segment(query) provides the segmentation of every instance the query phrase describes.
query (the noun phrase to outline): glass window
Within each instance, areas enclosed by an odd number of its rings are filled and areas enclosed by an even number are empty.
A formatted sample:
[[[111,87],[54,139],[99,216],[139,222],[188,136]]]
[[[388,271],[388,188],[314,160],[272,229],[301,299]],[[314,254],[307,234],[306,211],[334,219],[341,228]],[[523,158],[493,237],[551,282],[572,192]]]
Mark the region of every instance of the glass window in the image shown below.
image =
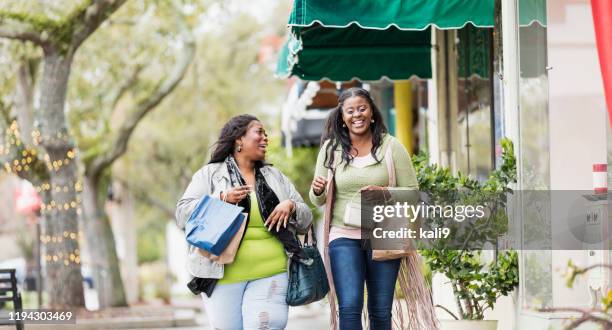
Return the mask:
[[[550,165],[548,93],[547,56],[547,29],[537,20],[530,20],[522,17],[530,12],[521,10],[519,1],[519,22],[530,22],[519,27],[519,52],[520,56],[519,95],[520,139],[512,142],[520,144],[521,157],[518,165],[521,174],[519,178],[522,189],[521,225],[523,243],[533,247],[534,234],[539,241],[543,238],[533,233],[541,233],[542,228],[549,234],[551,225],[550,212],[550,200],[542,202],[542,197],[530,199],[528,195],[530,190],[550,190]],[[552,260],[554,254],[549,250],[522,251],[520,288],[523,299],[522,304],[523,308],[535,310],[544,307],[551,307],[553,303]],[[546,1],[540,2],[545,14]]]
[[[492,126],[491,122],[492,114],[492,105],[491,101],[492,89],[490,76],[492,59],[491,54],[492,29],[474,27],[469,24],[457,31],[458,100],[457,126],[458,124],[457,169],[462,173],[470,175],[479,180],[486,180],[493,168],[493,161]]]

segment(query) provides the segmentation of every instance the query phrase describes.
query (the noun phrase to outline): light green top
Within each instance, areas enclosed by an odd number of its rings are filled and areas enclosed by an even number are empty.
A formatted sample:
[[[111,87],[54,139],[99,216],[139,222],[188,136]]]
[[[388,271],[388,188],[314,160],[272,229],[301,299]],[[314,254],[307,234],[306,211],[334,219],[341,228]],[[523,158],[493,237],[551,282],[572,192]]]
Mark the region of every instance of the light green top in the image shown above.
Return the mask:
[[[286,271],[287,259],[282,243],[265,228],[255,192],[250,192],[250,198],[251,202],[250,209],[250,219],[244,237],[235,257],[234,262],[225,266],[224,271],[224,277],[219,280],[218,284],[227,284],[263,278],[275,275]]]
[[[359,189],[368,185],[389,186],[389,177],[387,167],[384,158],[387,147],[390,147],[396,174],[396,179],[397,187],[401,187],[418,189],[418,184],[415,171],[413,167],[410,155],[402,144],[394,137],[388,134],[383,139],[383,144],[377,151],[376,155],[379,163],[368,165],[363,168],[358,168],[350,164],[346,168],[344,162],[336,167],[335,177],[336,183],[336,194],[334,204],[332,226],[344,227],[343,222],[344,211],[347,203],[352,199],[355,202],[359,202]],[[327,178],[328,170],[324,165],[326,147],[329,142],[327,140],[320,150],[317,160],[315,173],[315,177],[320,176]],[[326,196],[326,191],[317,197],[311,188],[309,194],[310,200],[314,205],[319,206],[325,204]],[[337,150],[335,158],[337,163],[340,159],[340,154]]]

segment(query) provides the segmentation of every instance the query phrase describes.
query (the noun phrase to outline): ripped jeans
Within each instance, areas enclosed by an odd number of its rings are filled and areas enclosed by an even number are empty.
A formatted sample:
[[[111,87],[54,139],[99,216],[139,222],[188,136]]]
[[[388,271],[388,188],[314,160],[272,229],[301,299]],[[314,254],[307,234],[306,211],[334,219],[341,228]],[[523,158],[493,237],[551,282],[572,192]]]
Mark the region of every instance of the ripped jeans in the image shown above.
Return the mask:
[[[280,330],[286,327],[288,315],[288,306],[286,302],[286,295],[288,282],[287,273],[285,272],[270,277],[249,281],[227,284],[218,284],[210,297],[202,294],[206,314],[210,322],[212,329],[217,330],[265,330]]]

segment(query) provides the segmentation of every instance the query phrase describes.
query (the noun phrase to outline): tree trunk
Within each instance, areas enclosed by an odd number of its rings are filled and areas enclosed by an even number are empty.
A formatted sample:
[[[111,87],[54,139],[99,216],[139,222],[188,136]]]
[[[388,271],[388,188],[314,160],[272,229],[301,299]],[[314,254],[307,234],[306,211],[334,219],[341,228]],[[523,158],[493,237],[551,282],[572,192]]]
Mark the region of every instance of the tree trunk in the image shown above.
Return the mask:
[[[139,292],[139,281],[137,251],[137,236],[134,212],[134,208],[135,204],[133,195],[127,187],[118,182],[112,182],[113,199],[106,202],[105,209],[111,220],[111,224],[113,235],[115,239],[115,245],[120,264],[120,270],[124,285],[126,300],[129,305],[138,302]],[[113,174],[118,167],[113,166]]]
[[[18,70],[18,81],[16,87],[16,106],[18,110],[18,114],[17,119],[21,133],[21,139],[24,144],[30,148],[33,144],[31,133],[34,131],[33,123],[34,124],[34,101],[35,86],[34,82],[35,72],[38,60],[38,58],[28,58],[23,60]]]
[[[123,282],[121,276],[112,228],[108,217],[104,209],[104,198],[99,197],[100,189],[100,177],[85,176],[84,180],[83,201],[84,221],[89,255],[93,261],[93,270],[94,282],[98,292],[100,308],[111,307],[127,306]]]
[[[77,216],[77,194],[74,188],[77,181],[77,170],[76,165],[71,156],[74,151],[74,143],[69,139],[65,123],[64,108],[68,81],[72,59],[72,53],[62,53],[55,51],[47,51],[44,57],[44,68],[41,86],[40,111],[38,118],[41,126],[41,143],[48,155],[48,165],[50,166],[51,202],[46,205],[45,211],[48,215],[44,224],[46,236],[46,269],[45,286],[49,295],[51,308],[65,308],[84,307],[83,281],[81,273],[79,242],[79,232]]]

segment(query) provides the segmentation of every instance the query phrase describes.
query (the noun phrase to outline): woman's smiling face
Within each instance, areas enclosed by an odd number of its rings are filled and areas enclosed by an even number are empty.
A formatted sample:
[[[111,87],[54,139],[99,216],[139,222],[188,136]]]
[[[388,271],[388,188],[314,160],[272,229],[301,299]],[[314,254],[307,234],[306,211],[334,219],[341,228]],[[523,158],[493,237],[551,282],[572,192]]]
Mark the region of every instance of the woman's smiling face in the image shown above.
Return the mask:
[[[373,116],[373,112],[369,103],[366,99],[360,96],[352,96],[345,100],[342,106],[342,117],[343,121],[351,134],[358,135],[369,133],[371,121]]]
[[[268,138],[265,130],[261,122],[253,120],[249,125],[246,132],[244,136],[237,140],[237,144],[241,146],[241,152],[248,158],[255,161],[261,161],[265,159],[265,155],[268,143]]]

